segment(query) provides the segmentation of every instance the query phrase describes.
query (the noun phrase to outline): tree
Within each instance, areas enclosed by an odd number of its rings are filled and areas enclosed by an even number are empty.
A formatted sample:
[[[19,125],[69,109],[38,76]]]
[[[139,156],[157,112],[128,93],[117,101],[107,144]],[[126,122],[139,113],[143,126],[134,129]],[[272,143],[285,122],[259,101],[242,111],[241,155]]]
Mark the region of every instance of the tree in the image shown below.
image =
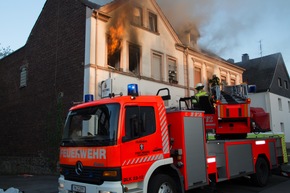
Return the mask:
[[[0,50],[0,59],[1,59],[8,55],[12,53],[13,51],[10,47],[10,46],[6,47],[7,48],[1,47]]]

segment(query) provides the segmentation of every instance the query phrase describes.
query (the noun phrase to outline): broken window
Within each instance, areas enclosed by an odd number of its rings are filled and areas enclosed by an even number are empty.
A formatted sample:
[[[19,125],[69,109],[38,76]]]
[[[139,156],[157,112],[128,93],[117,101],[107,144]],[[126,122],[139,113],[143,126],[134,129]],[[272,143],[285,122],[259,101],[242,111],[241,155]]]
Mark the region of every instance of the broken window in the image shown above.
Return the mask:
[[[149,12],[149,30],[155,32],[159,31],[157,29],[157,15],[153,13]]]
[[[155,53],[153,53],[152,60],[152,78],[156,80],[162,80],[162,55]]]
[[[129,45],[129,71],[135,73],[133,74],[139,75],[140,73],[140,47],[139,47],[135,45]]]
[[[132,20],[134,21],[132,21],[134,25],[141,26],[143,25],[142,20],[143,20],[142,17],[143,19],[142,9],[138,7],[135,7],[133,10],[133,15]]]
[[[121,49],[121,40],[115,38],[111,35],[108,35],[107,41],[108,43],[107,49],[108,47],[107,54],[108,52],[107,59],[108,65],[116,69],[120,69],[120,65]]]
[[[177,78],[177,67],[176,60],[172,58],[168,58],[168,74],[169,82],[175,84],[177,84],[178,83]]]

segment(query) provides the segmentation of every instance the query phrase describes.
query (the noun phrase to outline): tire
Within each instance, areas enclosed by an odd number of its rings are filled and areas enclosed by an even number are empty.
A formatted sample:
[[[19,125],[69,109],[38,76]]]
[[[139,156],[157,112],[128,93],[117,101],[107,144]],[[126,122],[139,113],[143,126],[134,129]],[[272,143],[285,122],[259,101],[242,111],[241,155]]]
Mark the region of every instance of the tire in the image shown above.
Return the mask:
[[[170,176],[163,174],[157,174],[157,175],[152,177],[150,180],[148,188],[148,192],[153,193],[177,193],[177,189],[176,184]]]
[[[256,173],[251,176],[251,180],[253,184],[257,186],[262,187],[266,186],[268,182],[270,173],[269,167],[267,161],[263,158],[259,157],[257,161],[256,160],[255,170],[256,168]]]

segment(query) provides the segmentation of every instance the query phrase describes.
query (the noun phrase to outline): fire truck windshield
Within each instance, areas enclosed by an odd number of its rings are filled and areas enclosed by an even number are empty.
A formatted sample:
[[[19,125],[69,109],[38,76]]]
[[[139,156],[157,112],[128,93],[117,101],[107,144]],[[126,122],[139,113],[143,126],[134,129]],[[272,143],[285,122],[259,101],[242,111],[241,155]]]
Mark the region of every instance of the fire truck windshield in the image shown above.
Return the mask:
[[[90,107],[82,109],[78,109],[70,112],[67,118],[64,130],[62,144],[64,146],[102,146],[115,145],[116,143],[118,123],[120,106],[120,105],[115,103],[113,104],[104,104]]]

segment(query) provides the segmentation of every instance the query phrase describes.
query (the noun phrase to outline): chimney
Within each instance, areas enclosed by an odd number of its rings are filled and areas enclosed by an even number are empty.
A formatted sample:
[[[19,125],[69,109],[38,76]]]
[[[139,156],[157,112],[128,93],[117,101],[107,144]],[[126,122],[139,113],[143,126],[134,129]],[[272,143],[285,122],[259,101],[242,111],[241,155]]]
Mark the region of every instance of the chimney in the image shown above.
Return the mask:
[[[234,59],[230,58],[226,61],[233,64],[235,63]]]
[[[242,62],[246,62],[249,61],[249,55],[246,53],[242,55]]]

